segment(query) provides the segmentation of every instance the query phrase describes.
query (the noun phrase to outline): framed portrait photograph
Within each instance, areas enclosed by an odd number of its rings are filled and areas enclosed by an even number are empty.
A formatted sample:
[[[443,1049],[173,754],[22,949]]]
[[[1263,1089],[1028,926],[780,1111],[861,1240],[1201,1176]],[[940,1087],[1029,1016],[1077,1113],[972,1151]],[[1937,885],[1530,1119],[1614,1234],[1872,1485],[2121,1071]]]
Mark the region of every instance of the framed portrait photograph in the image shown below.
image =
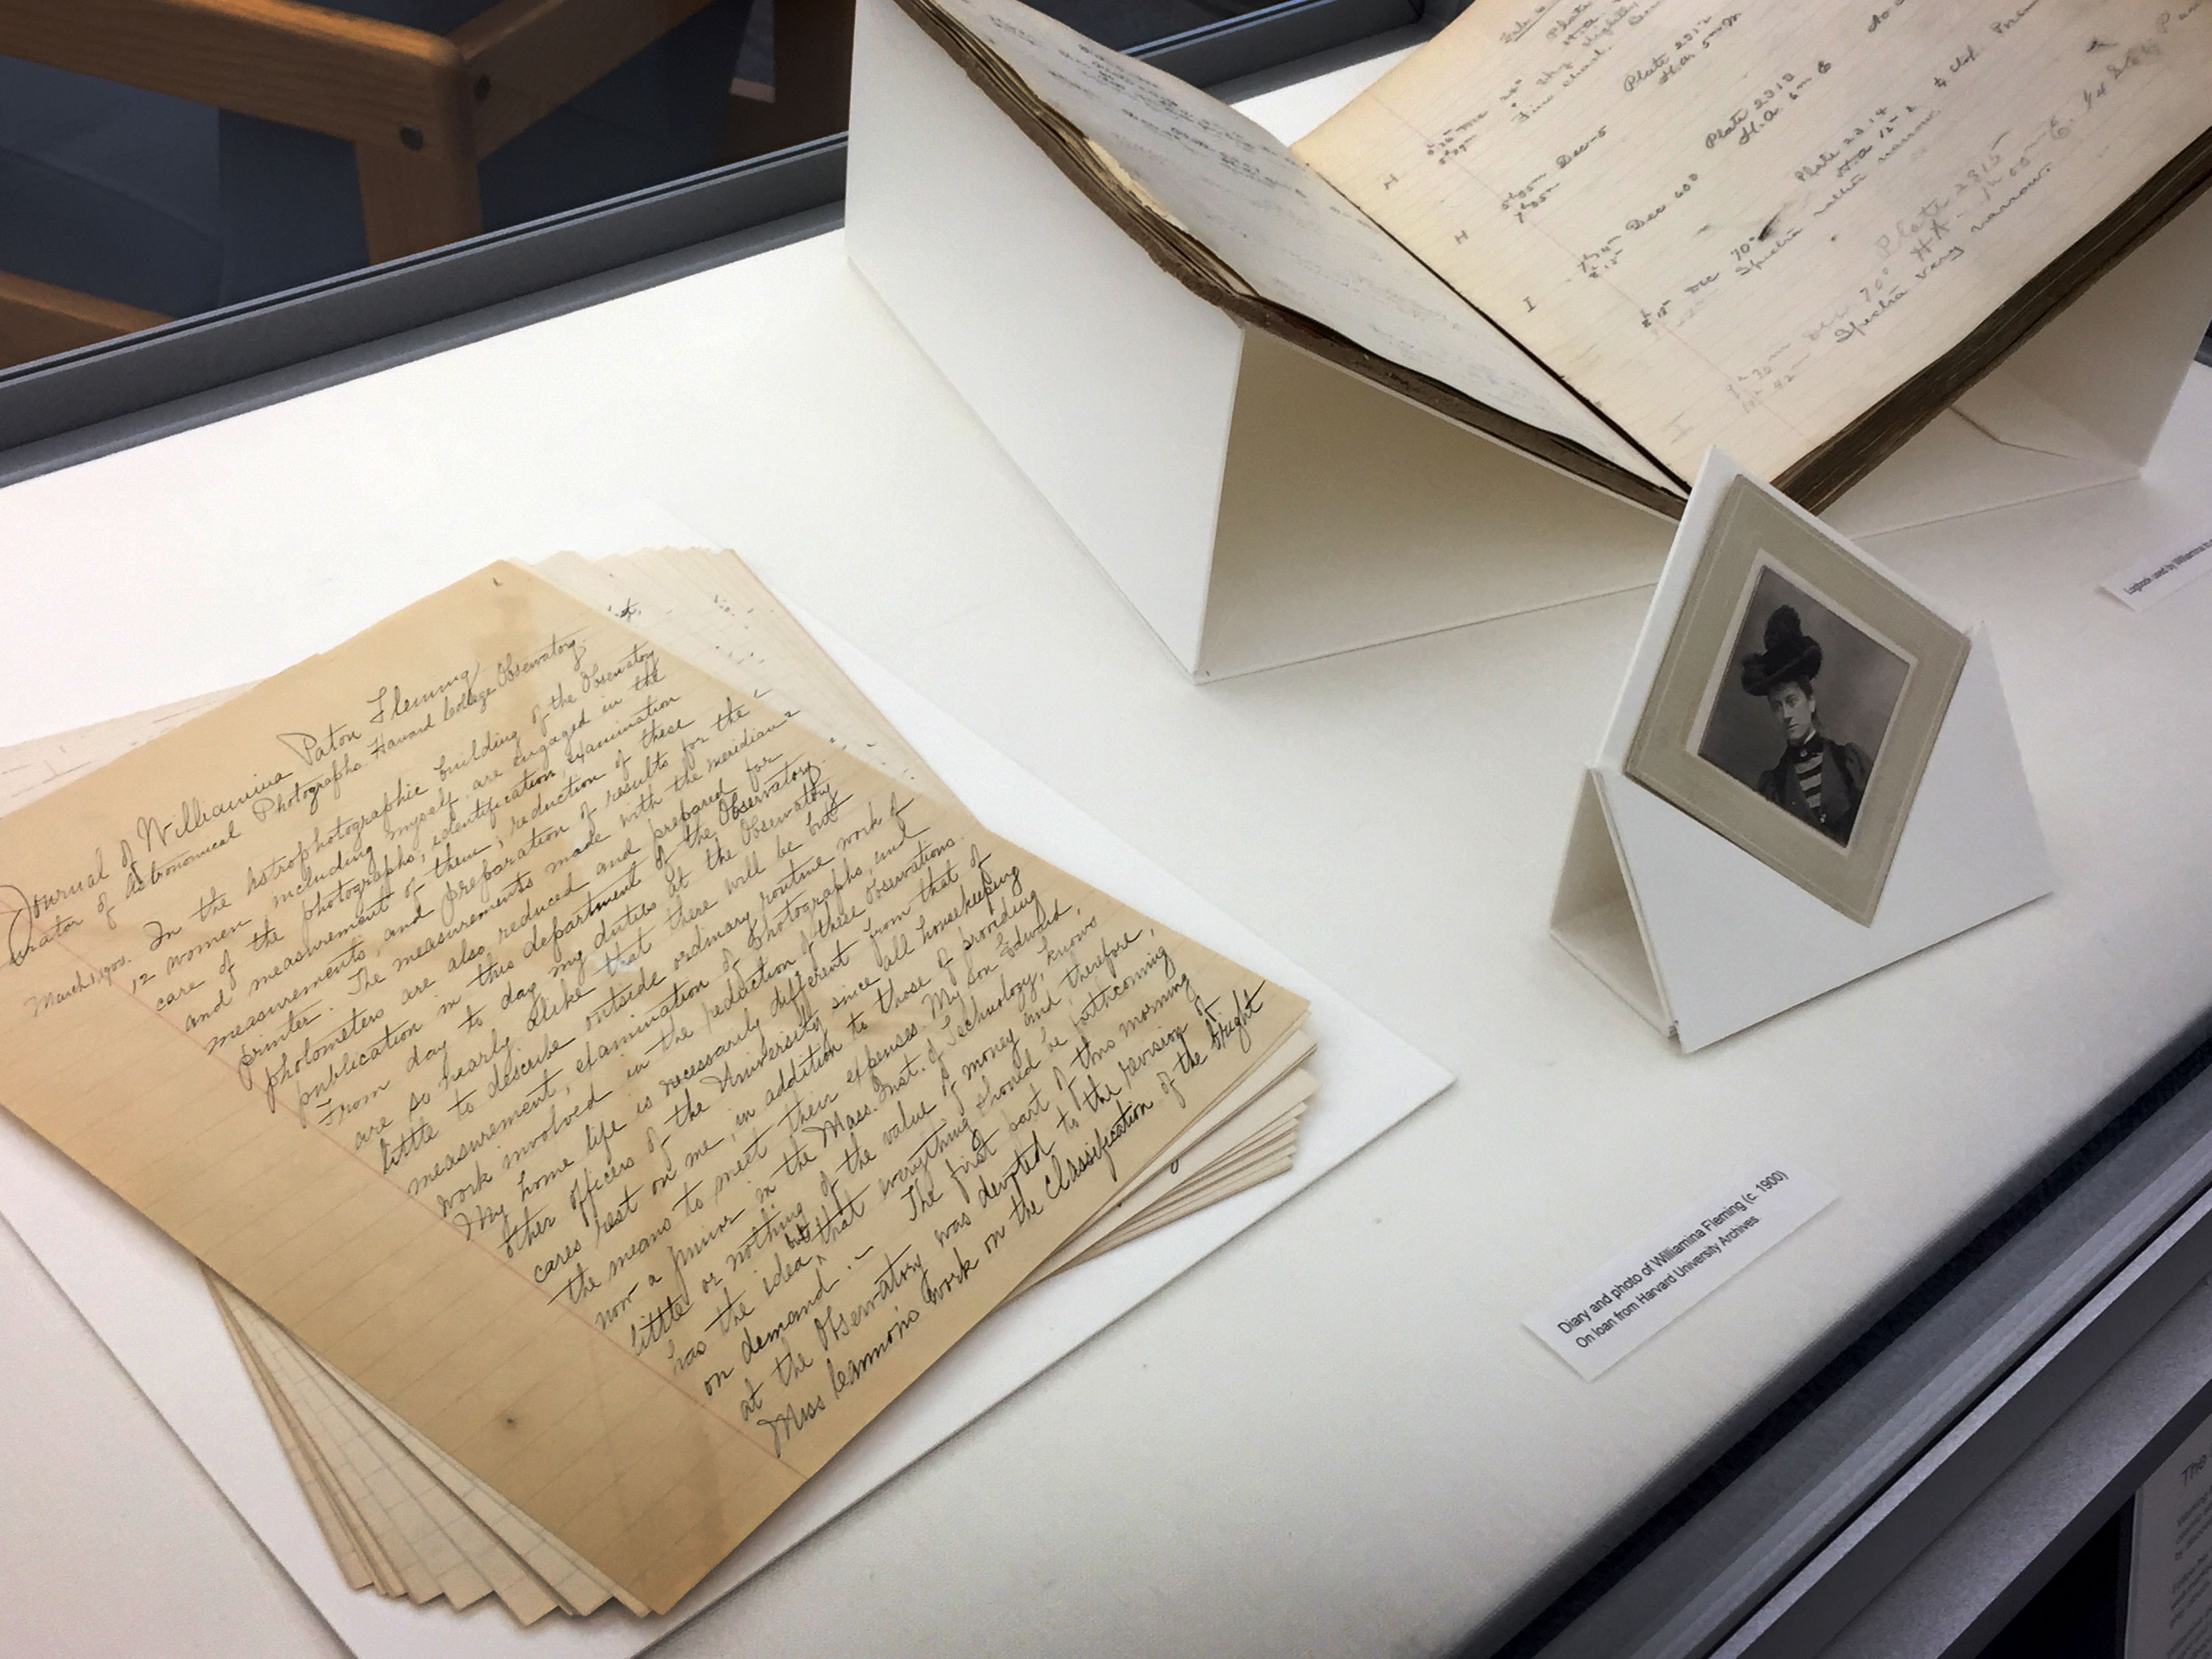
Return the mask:
[[[1696,565],[1623,766],[1627,775],[1856,921],[1870,925],[1924,769],[1969,652],[1969,638],[1843,542],[1748,477],[1730,482]]]

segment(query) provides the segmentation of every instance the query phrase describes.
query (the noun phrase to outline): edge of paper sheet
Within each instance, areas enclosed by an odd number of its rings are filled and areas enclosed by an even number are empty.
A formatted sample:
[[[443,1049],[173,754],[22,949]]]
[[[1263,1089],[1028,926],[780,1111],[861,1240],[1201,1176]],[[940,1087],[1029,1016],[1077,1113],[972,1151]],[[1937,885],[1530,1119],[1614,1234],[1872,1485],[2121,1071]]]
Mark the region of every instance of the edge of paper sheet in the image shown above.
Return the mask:
[[[996,1311],[885,1412],[667,1616],[639,1620],[617,1609],[521,1630],[491,1601],[459,1613],[441,1603],[422,1608],[351,1589],[340,1576],[190,1255],[14,1119],[0,1113],[0,1212],[319,1613],[362,1659],[516,1655],[621,1659],[649,1645],[733,1589],[1443,1090],[1452,1077],[821,625],[793,608],[804,624],[992,830],[1309,999],[1321,1094],[1307,1114],[1292,1170],[1071,1270]]]

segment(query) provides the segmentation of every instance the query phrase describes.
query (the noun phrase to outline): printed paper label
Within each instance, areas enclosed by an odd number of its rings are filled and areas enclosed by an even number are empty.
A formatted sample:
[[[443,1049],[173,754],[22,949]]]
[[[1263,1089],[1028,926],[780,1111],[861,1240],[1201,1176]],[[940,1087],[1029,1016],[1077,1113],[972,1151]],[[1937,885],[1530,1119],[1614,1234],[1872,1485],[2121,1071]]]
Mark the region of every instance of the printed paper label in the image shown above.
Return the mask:
[[[2143,611],[2151,604],[2184,588],[2212,570],[2212,536],[2208,536],[2178,551],[2156,553],[2106,580],[2101,586],[2134,611]]]
[[[2129,1610],[2125,1627],[2124,1659],[2196,1659],[2212,1649],[2212,1421],[2199,1425],[2137,1492],[2134,1507],[2132,1562],[2128,1582]]]
[[[1836,1200],[1835,1192],[1798,1171],[1769,1164],[1675,1218],[1642,1243],[1615,1256],[1583,1283],[1525,1318],[1524,1324],[1587,1380],[1595,1380],[1793,1233]]]

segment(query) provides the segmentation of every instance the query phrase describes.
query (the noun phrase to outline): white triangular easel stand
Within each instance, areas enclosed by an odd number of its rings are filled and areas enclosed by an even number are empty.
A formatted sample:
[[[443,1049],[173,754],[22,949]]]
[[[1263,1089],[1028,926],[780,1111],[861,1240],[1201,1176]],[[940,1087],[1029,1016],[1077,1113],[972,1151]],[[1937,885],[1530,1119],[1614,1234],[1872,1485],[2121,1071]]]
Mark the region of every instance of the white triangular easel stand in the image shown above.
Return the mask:
[[[891,0],[859,0],[853,69],[845,236],[851,263],[1188,673],[1200,682],[1638,587],[1654,580],[1673,527],[1670,523],[1240,322],[1183,288],[1107,217]],[[1859,537],[2136,476],[2190,367],[2212,303],[2212,191],[2139,247],[1827,511],[1829,520]]]
[[[1978,629],[1905,827],[1871,927],[1854,921],[1626,775],[1622,767],[1721,500],[1740,469],[1717,453],[1708,455],[1663,572],[1608,733],[1583,782],[1551,919],[1553,938],[1686,1052],[1695,1050],[2049,893],[2051,872],[1987,635]]]

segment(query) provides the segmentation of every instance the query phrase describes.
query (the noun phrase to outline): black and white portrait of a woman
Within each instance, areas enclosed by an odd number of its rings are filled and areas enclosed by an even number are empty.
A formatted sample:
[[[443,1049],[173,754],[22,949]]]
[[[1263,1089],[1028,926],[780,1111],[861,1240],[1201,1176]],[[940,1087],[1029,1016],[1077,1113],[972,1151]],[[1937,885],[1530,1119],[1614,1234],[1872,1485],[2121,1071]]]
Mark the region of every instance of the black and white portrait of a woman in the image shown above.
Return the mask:
[[[1698,749],[1699,755],[1797,819],[1847,846],[1908,673],[1907,662],[1773,566],[1768,566],[1754,584],[1732,653],[1730,672],[1717,695]]]
[[[1855,921],[1869,926],[1971,643],[1966,632],[1830,528],[1721,458],[1718,491],[1700,477],[1701,511],[1686,516],[1669,574],[1687,567],[1622,765],[1626,775]]]

